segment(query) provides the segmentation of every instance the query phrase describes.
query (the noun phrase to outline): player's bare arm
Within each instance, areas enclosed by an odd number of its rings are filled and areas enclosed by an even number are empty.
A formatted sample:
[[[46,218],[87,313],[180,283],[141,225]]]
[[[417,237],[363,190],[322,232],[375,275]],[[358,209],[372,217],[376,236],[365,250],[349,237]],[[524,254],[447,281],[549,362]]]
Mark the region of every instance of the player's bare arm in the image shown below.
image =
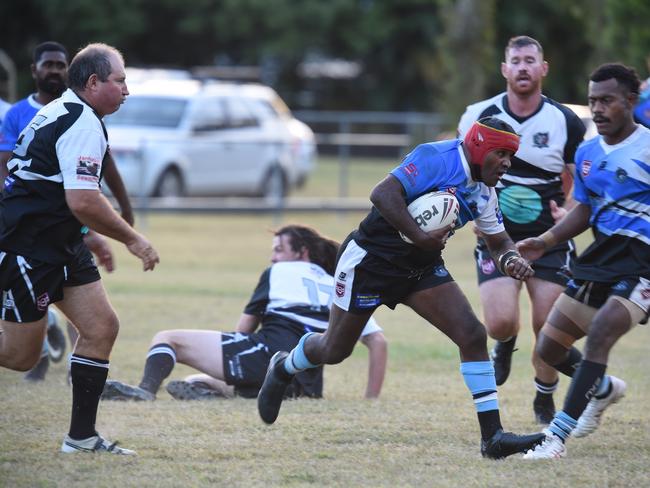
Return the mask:
[[[240,333],[247,334],[251,334],[256,330],[260,323],[260,318],[254,315],[242,313],[235,328],[235,331]]]
[[[129,251],[143,262],[144,271],[152,270],[159,261],[158,254],[146,238],[129,226],[112,207],[108,201],[99,190],[66,190],[66,201],[71,211],[80,222],[99,233],[124,243]]]
[[[115,162],[109,150],[106,154],[102,163],[102,167],[104,168],[104,180],[110,189],[120,208],[120,212],[122,217],[132,228],[134,224],[134,217],[133,210],[122,179]]]
[[[568,240],[588,229],[591,212],[591,206],[579,202],[570,212],[550,229],[539,236],[522,240],[515,244],[518,250],[526,259],[535,260],[542,256],[546,250],[561,242]]]
[[[372,203],[389,223],[408,237],[417,246],[423,249],[432,250],[442,250],[453,226],[450,226],[426,233],[422,230],[408,212],[406,203],[404,190],[399,180],[392,175],[388,175],[385,179],[378,183],[372,191],[370,197]]]
[[[513,278],[524,281],[533,276],[534,272],[528,261],[517,251],[513,242],[507,233],[504,231],[496,234],[485,234],[484,238],[492,256],[501,272]]]

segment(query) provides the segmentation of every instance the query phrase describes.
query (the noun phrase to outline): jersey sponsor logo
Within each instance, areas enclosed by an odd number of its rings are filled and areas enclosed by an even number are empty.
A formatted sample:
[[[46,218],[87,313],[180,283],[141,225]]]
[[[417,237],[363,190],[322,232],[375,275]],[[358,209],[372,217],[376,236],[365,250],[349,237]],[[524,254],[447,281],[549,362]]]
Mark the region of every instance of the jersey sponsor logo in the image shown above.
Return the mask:
[[[94,181],[97,179],[100,167],[99,163],[91,158],[84,157],[80,157],[77,164],[76,173],[79,179],[89,180]]]
[[[339,273],[338,280],[340,280],[342,282],[346,281],[347,274],[343,271]]]
[[[355,304],[357,308],[373,308],[378,306],[382,303],[379,295],[375,295],[357,294],[355,298]]]
[[[617,182],[622,183],[626,181],[628,177],[628,173],[623,169],[619,167],[617,169],[615,174]]]
[[[5,293],[5,295],[3,301],[3,305],[2,305],[4,309],[12,309],[15,307],[15,303],[13,299],[9,295]]]
[[[11,176],[7,176],[5,179],[4,184],[4,190],[7,192],[11,192],[15,182],[15,178]]]
[[[409,163],[404,165],[403,165],[401,169],[405,174],[407,178],[407,179],[411,185],[415,185],[415,180],[418,174],[418,170],[417,166],[413,163]]]
[[[598,168],[601,170],[606,168],[607,162],[608,161],[604,160],[599,163]]]
[[[40,311],[46,311],[50,302],[50,298],[48,293],[46,292],[39,296],[36,301],[37,309]]]
[[[336,282],[335,291],[336,295],[340,298],[344,296],[345,292],[346,285],[345,284],[338,281]]]
[[[448,275],[449,273],[443,265],[439,265],[441,266],[437,266],[434,270],[434,274],[439,277],[444,277]]]
[[[544,148],[548,147],[549,141],[549,133],[547,132],[539,132],[533,135],[533,143],[534,147],[540,148]]]
[[[495,272],[496,268],[494,261],[490,258],[486,259],[481,259],[480,264],[481,272],[486,275],[490,275]]]
[[[591,167],[592,162],[589,160],[583,160],[582,164],[582,168],[581,172],[583,176],[583,177],[587,177],[589,175]]]

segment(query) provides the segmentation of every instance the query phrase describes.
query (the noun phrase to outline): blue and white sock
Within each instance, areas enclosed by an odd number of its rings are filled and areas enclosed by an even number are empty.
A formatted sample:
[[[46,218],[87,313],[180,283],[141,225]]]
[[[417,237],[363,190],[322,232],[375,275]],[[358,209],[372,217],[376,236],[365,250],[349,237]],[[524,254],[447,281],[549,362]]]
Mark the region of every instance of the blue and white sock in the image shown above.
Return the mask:
[[[293,375],[303,370],[317,367],[318,365],[310,362],[306,356],[304,350],[304,344],[308,337],[315,334],[313,331],[302,336],[298,344],[289,354],[284,363],[284,368],[287,373]]]
[[[460,371],[464,378],[465,383],[470,391],[474,401],[476,411],[480,413],[492,410],[498,410],[498,405],[497,390],[494,369],[493,365],[491,361],[475,361],[473,362],[463,362],[460,366]]]
[[[562,439],[563,442],[565,442],[577,425],[577,420],[571,417],[563,411],[559,411],[555,416],[548,428],[550,431]]]

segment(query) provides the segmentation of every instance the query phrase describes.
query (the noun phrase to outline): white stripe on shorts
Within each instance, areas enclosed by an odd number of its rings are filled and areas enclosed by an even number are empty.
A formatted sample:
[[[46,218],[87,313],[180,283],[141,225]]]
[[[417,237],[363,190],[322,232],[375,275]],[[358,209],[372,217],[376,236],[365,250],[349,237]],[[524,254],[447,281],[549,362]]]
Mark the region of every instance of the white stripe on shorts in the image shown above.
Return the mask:
[[[335,290],[333,303],[343,310],[348,311],[351,301],[352,296],[351,292],[354,284],[355,267],[362,261],[368,252],[362,248],[352,239],[347,245],[339,260],[334,274],[335,284]],[[343,273],[344,278],[340,279]]]

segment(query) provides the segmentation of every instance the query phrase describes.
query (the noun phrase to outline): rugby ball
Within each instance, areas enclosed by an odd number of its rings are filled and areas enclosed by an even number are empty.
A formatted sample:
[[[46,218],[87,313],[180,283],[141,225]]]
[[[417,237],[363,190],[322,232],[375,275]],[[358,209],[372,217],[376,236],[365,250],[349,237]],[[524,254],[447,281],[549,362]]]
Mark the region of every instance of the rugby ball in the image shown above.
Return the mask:
[[[427,232],[443,228],[457,221],[460,209],[460,204],[453,194],[445,191],[437,191],[423,194],[408,205],[407,210],[418,225],[423,231]],[[401,232],[399,232],[401,238],[406,242],[412,244],[411,240]]]

